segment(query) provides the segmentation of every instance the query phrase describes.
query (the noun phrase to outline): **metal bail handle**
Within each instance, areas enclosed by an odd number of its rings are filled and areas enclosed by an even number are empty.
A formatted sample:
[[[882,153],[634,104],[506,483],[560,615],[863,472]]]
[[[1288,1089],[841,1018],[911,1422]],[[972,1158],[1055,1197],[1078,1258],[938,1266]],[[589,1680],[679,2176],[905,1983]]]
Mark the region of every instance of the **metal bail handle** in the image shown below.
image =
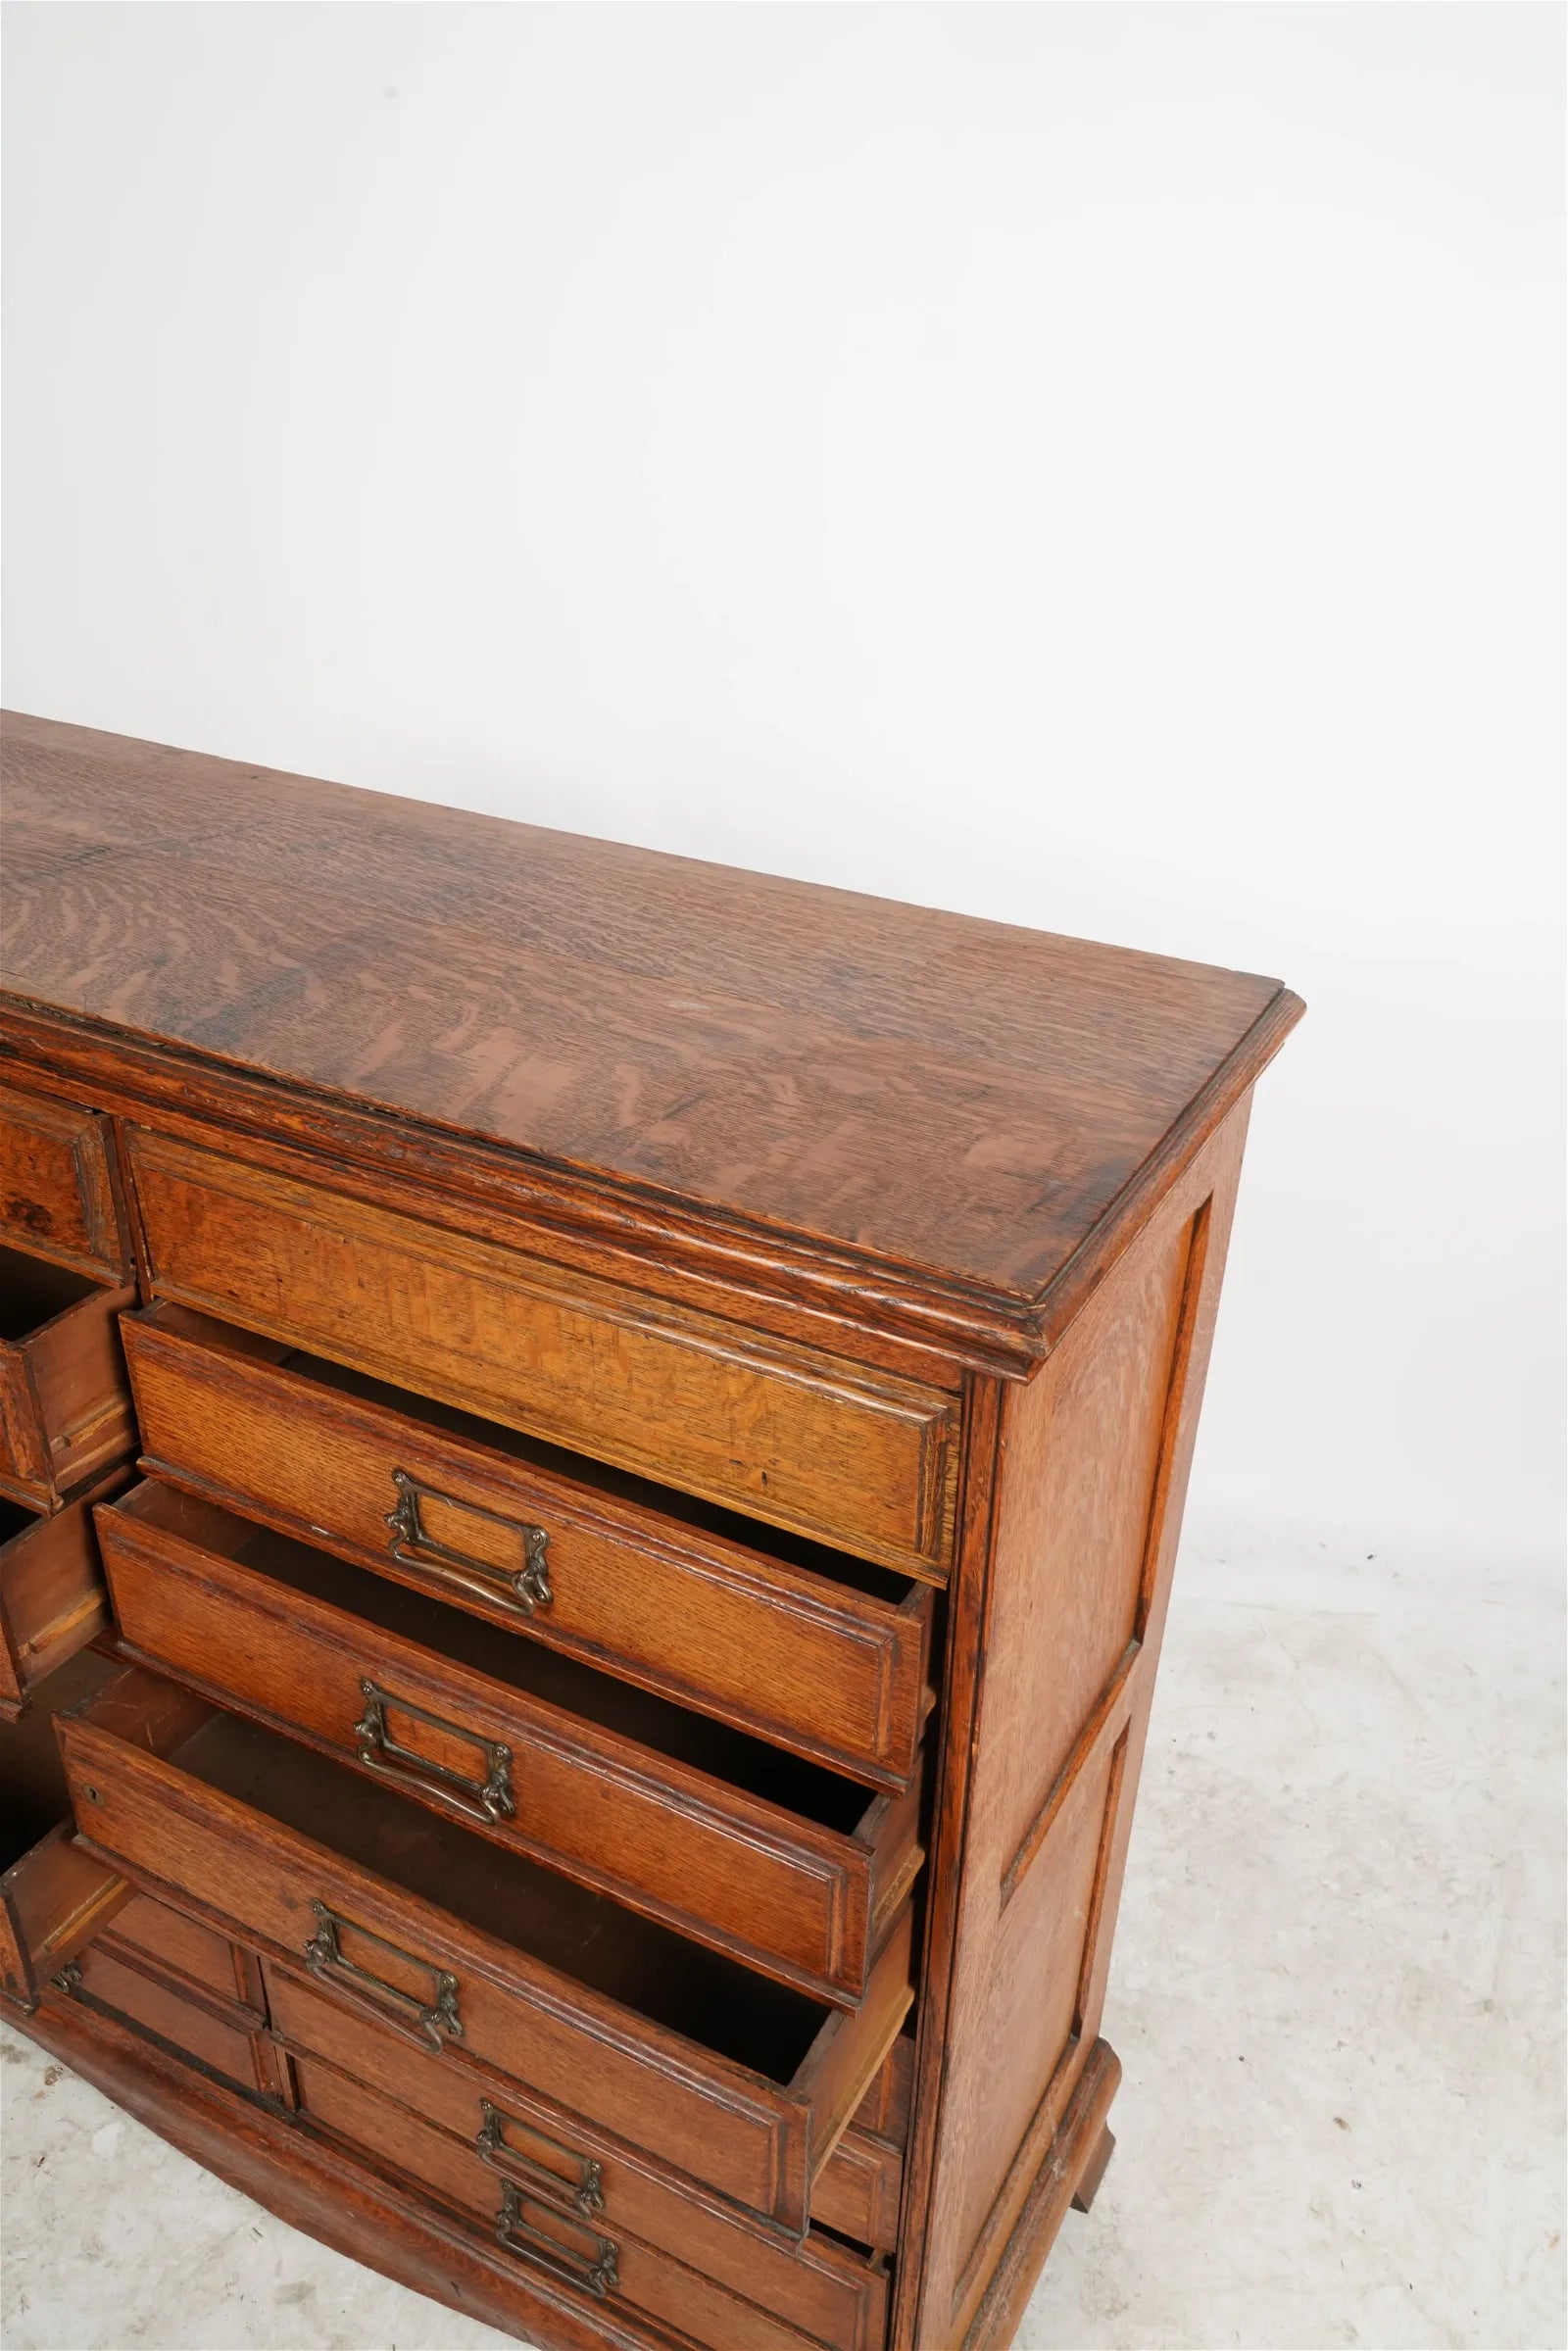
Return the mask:
[[[303,1948],[307,1969],[316,1979],[339,1990],[360,2013],[415,2029],[439,2052],[446,2038],[462,2040],[466,2032],[459,2012],[459,1984],[456,1976],[333,1912],[323,1901],[314,1897],[310,1905],[318,1927]],[[341,1936],[344,1929],[431,1978],[433,1997],[427,2002],[348,1960],[342,1953]]]
[[[550,1538],[544,1527],[512,1518],[440,1492],[395,1466],[391,1474],[399,1499],[385,1521],[393,1536],[389,1554],[402,1565],[442,1570],[448,1581],[457,1583],[486,1598],[507,1600],[526,1615],[551,1607],[554,1597],[545,1558]],[[422,1501],[431,1501],[503,1529],[521,1540],[524,1561],[519,1569],[510,1570],[441,1543],[427,1533],[420,1514]]]
[[[511,1781],[512,1751],[506,1743],[487,1739],[384,1690],[367,1677],[359,1685],[366,1702],[364,1713],[352,1730],[360,1765],[438,1800],[470,1821],[492,1824],[514,1817],[515,1807]],[[467,1741],[481,1749],[485,1776],[478,1782],[395,1740],[387,1728],[386,1713],[388,1706],[456,1739]]]
[[[583,2229],[592,2250],[578,2253],[528,2222],[523,2211],[525,2196],[510,2180],[503,2184],[503,2200],[496,2217],[495,2231],[498,2243],[508,2250],[517,2253],[566,2282],[584,2288],[601,2300],[618,2290],[618,2247],[614,2240]]]
[[[486,2098],[480,2098],[482,2125],[475,2138],[476,2152],[505,2178],[514,2166],[518,2184],[535,2190],[544,2200],[563,2204],[588,2220],[595,2220],[605,2211],[601,2162],[576,2154],[532,2126],[519,2123]],[[510,2144],[504,2135],[507,2124],[526,2129],[545,2146],[570,2166],[576,2176],[575,2184]]]

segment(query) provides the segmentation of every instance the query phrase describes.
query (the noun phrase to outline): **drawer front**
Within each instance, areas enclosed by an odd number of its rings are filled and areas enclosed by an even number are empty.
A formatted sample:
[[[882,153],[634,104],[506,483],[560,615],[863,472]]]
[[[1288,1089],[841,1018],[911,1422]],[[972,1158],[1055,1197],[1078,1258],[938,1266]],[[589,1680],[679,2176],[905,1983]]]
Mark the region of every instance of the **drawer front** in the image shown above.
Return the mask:
[[[294,1960],[348,2008],[443,2056],[453,2049],[644,2148],[656,2160],[802,2234],[807,2225],[810,2181],[874,2076],[909,2006],[912,1922],[906,1909],[855,2014],[829,2011],[791,2079],[782,2082],[653,2022],[205,1782],[174,1758],[220,1718],[175,1686],[129,1672],[58,1728],[72,1803],[95,1855],[169,1889],[182,1908],[200,1911],[263,1954]]]
[[[108,1624],[108,1604],[91,1519],[91,1503],[112,1494],[125,1480],[119,1474],[51,1516],[34,1515],[20,1505],[0,1503],[0,1531],[12,1523],[8,1514],[14,1511],[19,1530],[0,1543],[0,1719],[17,1720],[34,1688],[61,1663],[91,1641]]]
[[[312,2057],[291,2064],[299,2112],[310,2124],[336,2136],[378,2168],[414,2179],[445,2206],[470,2220],[527,2270],[541,2272],[594,2301],[638,2312],[715,2351],[808,2351],[807,2338],[712,2280],[615,2226],[603,2211],[586,2216],[546,2188],[496,2173],[472,2147]]]
[[[146,1465],[370,1570],[412,1585],[808,1755],[903,1787],[912,1774],[923,1718],[933,1590],[915,1583],[902,1602],[870,1595],[517,1459],[259,1356],[256,1345],[179,1307],[160,1307],[122,1323]]]
[[[872,2248],[887,2251],[896,2250],[903,2177],[903,2153],[896,2144],[851,2126],[818,2178],[811,2199],[811,2220]]]
[[[944,1577],[952,1554],[956,1463],[957,1399],[805,1350],[763,1350],[736,1329],[667,1317],[648,1298],[581,1279],[565,1287],[544,1262],[142,1130],[131,1131],[129,1151],[155,1291],[450,1403],[875,1559]]]
[[[98,1515],[99,1540],[123,1650],[294,1734],[513,1848],[544,1861],[686,1934],[825,1997],[858,1998],[875,1949],[907,1895],[922,1857],[914,1840],[917,1795],[867,1798],[859,1835],[839,1835],[482,1675],[243,1564],[214,1547],[245,1526],[152,1483]],[[213,1532],[212,1542],[192,1542],[152,1520],[151,1512],[174,1512]]]
[[[15,1250],[0,1249],[0,1304],[5,1314],[5,1336],[0,1338],[0,1494],[35,1509],[52,1511],[133,1448],[134,1426],[118,1331],[118,1314],[136,1300],[133,1287],[106,1288],[85,1277]]]
[[[112,1169],[112,1141],[107,1121],[74,1105],[22,1093],[8,1086],[0,1096],[0,1238],[37,1255],[118,1284],[131,1270]]]
[[[110,1942],[119,1953],[226,2001],[246,2000],[248,1989],[245,1963],[233,1944],[208,1928],[146,1893],[137,1893],[114,1918]]]
[[[618,2141],[493,2075],[416,2051],[374,2024],[354,2015],[299,1976],[270,1963],[267,1969],[268,2009],[273,2032],[292,2054],[315,2057],[416,2114],[481,2157],[494,2176],[493,2195],[507,2179],[612,2234],[625,2232],[674,2256],[836,2351],[853,2351],[880,2307],[882,2280],[862,2260],[817,2235],[796,2244],[651,2165]],[[381,2151],[394,2160],[402,2130],[388,2119]]]
[[[135,2024],[243,2089],[254,2091],[266,2085],[258,2061],[257,2030],[263,2021],[258,2016],[250,2025],[219,2014],[204,2002],[136,1967],[129,1959],[94,1941],[55,1979],[57,1987],[71,1996],[110,2010]]]

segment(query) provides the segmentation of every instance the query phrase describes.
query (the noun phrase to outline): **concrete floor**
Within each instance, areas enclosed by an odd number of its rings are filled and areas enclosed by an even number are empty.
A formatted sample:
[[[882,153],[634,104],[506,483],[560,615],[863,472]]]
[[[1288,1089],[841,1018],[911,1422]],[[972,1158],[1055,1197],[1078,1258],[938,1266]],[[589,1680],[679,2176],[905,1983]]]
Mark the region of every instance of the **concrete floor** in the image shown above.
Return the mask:
[[[1124,2060],[1116,2156],[1091,2217],[1070,2216],[1019,2334],[1020,2351],[1162,2351],[1165,2346],[1466,2346],[1482,2351],[1555,2351],[1564,2344],[1561,1638],[1558,1576],[1489,1563],[1192,1540],[1183,1552],[1104,2027]],[[283,2351],[474,2351],[506,2340],[318,2249],[173,2153],[18,2035],[3,2034],[3,2339],[9,2351],[122,2351],[131,2345]]]

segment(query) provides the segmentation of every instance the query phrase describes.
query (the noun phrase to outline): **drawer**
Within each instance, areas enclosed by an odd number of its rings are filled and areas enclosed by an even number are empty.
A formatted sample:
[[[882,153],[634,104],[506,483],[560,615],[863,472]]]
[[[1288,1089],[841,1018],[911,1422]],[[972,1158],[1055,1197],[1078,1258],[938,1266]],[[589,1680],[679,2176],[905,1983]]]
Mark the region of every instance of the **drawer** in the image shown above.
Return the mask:
[[[70,1998],[128,2021],[215,2075],[253,2094],[271,2086],[264,2062],[261,2029],[265,2020],[230,2003],[224,2006],[143,1969],[131,1954],[115,1947],[112,1935],[92,1941],[53,1980],[57,1989]]]
[[[677,1314],[645,1295],[574,1275],[569,1284],[547,1262],[140,1129],[130,1130],[127,1148],[155,1292],[519,1430],[874,1559],[944,1581],[953,1553],[959,1399],[805,1347],[765,1347],[737,1326]]]
[[[658,2247],[637,2238],[602,2211],[586,2216],[516,2167],[498,2172],[470,2141],[455,2137],[315,2058],[298,2058],[292,2066],[299,2113],[306,2123],[341,2140],[381,2169],[413,2179],[447,2208],[463,2216],[526,2269],[538,2271],[597,2302],[644,2316],[713,2351],[809,2351],[808,2338]],[[847,2340],[849,2351],[871,2351],[885,2340],[886,2280],[869,2275],[856,2331]]]
[[[257,2006],[250,1964],[229,1940],[163,1902],[139,1891],[116,1916],[105,1945],[143,1968],[212,1995],[220,2001]]]
[[[121,1323],[146,1467],[369,1570],[411,1585],[833,1767],[899,1788],[911,1778],[926,1708],[933,1590],[929,1585],[766,1529],[491,1424],[419,1399],[169,1303]]]
[[[122,1651],[312,1742],[324,1752],[464,1820],[510,1849],[553,1865],[679,1930],[817,1994],[854,2001],[921,1867],[915,1787],[899,1796],[878,1793],[621,1682],[152,1480],[96,1515],[99,1540]]]
[[[126,1473],[118,1470],[77,1501],[49,1516],[0,1498],[0,1720],[16,1720],[28,1702],[30,1691],[62,1662],[91,1641],[108,1623],[108,1606],[91,1516],[91,1504],[124,1488]]]
[[[813,2188],[811,2220],[869,2246],[890,2251],[896,2248],[912,2081],[913,2041],[901,2033]]]
[[[182,1688],[133,1668],[59,1724],[73,1805],[94,1851],[264,1955],[300,1963],[338,1999],[456,2064],[482,2064],[798,2234],[805,2233],[811,2184],[881,2064],[910,2004],[911,1913],[904,1912],[856,2012],[833,2009],[674,1935],[554,1872],[536,1866],[245,1719],[211,1707]]]
[[[268,1963],[266,1995],[273,2033],[293,2056],[317,2058],[393,2101],[372,2139],[358,2131],[380,2161],[405,2164],[403,2109],[410,2109],[487,2164],[492,2213],[506,2179],[616,2237],[624,2233],[664,2251],[835,2351],[880,2336],[883,2280],[862,2259],[815,2232],[799,2242],[656,2167],[647,2156],[483,2069],[417,2052],[293,1972]]]
[[[86,1650],[62,1665],[35,1690],[36,1701],[21,1721],[0,1724],[0,2003],[32,2009],[44,1985],[132,1896],[124,1876],[74,1841],[65,1772],[52,1718],[58,1708],[78,1703],[114,1681],[121,1669],[114,1663]]]
[[[857,2125],[847,2131],[816,2183],[811,2200],[811,2220],[871,2248],[893,2252],[897,2245],[904,2160],[901,2146]]]
[[[69,1103],[23,1093],[8,1085],[0,1095],[0,1238],[26,1251],[114,1284],[127,1279],[132,1268],[121,1212],[109,1123],[97,1114]]]
[[[893,2044],[884,2063],[869,2087],[854,2118],[855,2128],[882,2135],[902,2147],[906,2143],[912,2105],[914,2043],[908,2033],[902,2033]]]
[[[136,1299],[133,1287],[107,1288],[85,1276],[11,1249],[0,1247],[0,1494],[49,1512],[133,1447],[134,1430],[117,1326],[118,1313]]]

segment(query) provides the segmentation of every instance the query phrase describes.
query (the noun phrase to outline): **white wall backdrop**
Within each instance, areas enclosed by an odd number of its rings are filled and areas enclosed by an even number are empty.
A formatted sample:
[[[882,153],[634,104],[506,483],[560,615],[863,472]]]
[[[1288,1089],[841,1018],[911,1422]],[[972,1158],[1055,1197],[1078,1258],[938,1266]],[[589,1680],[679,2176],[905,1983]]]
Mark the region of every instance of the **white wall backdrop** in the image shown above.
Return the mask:
[[[14,707],[424,797],[1283,975],[1311,1012],[1261,1091],[1193,1511],[1521,1560],[1558,1536],[1561,1125],[1559,944],[1563,590],[1561,12],[1535,6],[15,6],[7,12],[6,698]]]

